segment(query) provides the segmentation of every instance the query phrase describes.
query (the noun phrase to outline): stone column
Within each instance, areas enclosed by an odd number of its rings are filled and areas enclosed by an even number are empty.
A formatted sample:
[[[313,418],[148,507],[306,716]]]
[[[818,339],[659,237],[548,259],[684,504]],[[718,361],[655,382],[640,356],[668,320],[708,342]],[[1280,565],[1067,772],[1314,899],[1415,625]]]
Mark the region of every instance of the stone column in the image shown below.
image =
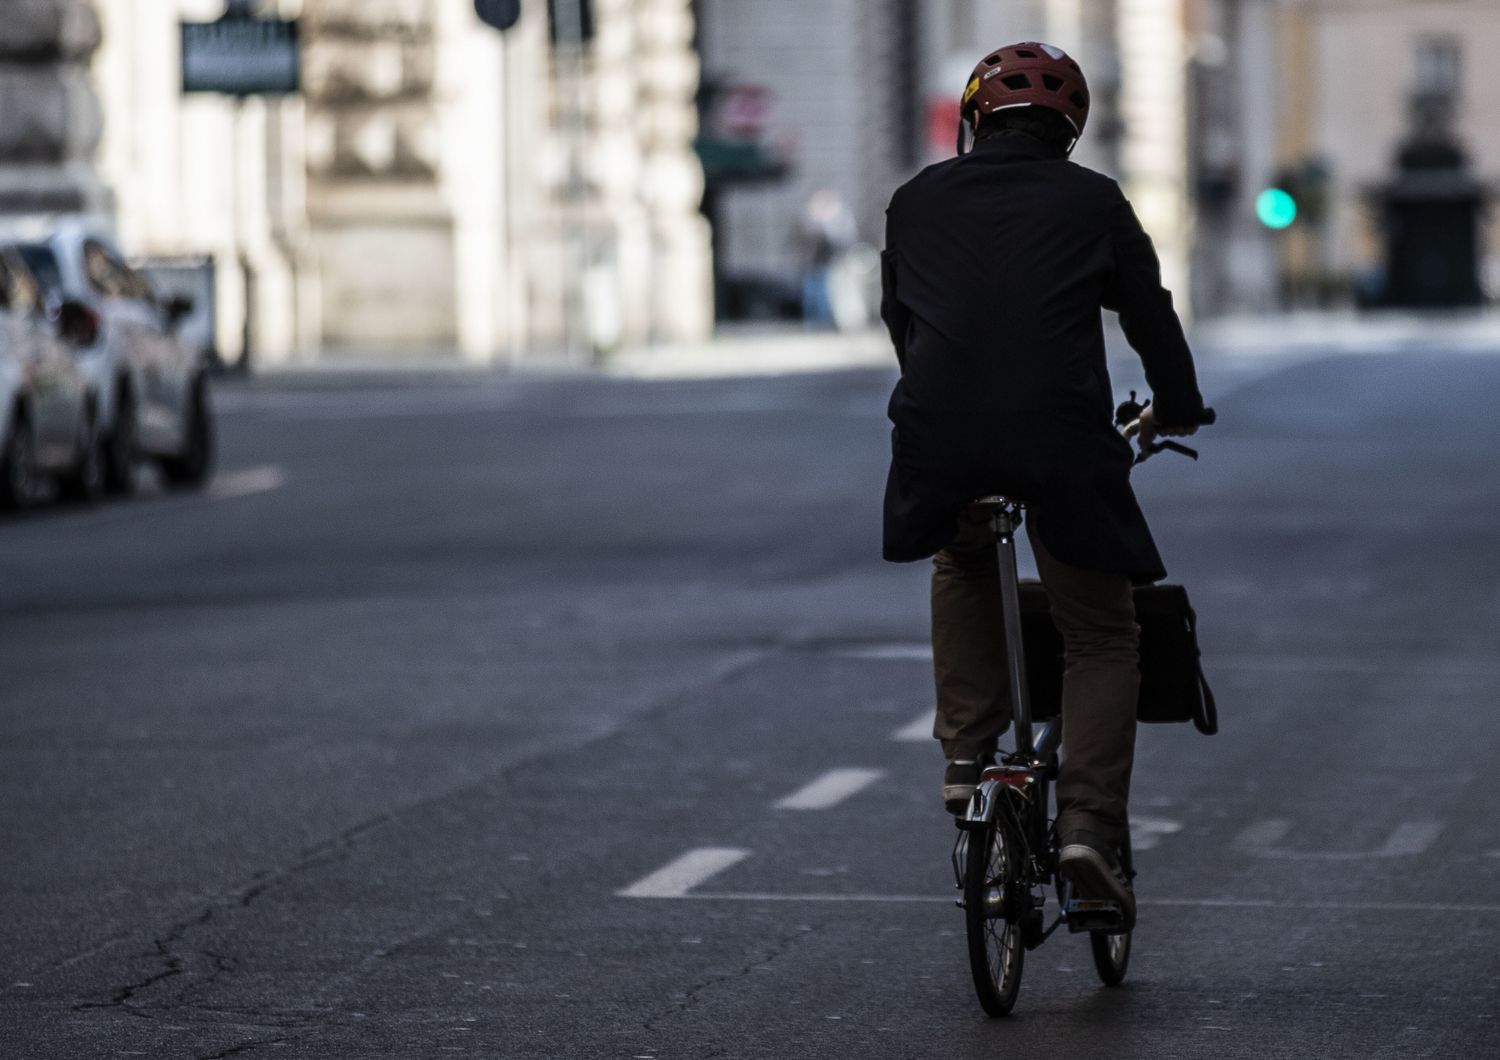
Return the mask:
[[[101,42],[99,20],[88,0],[6,0],[0,18],[0,215],[75,212],[104,213],[110,201],[91,164],[103,129],[99,104],[89,81],[88,61]]]

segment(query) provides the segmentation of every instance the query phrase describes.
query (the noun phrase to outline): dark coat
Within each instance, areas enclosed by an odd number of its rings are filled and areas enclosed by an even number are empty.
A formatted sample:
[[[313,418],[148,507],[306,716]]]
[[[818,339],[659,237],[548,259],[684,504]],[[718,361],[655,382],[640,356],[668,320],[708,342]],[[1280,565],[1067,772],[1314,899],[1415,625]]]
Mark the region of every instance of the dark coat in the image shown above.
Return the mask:
[[[971,154],[930,167],[897,191],[889,208],[882,311],[903,372],[889,403],[894,453],[885,502],[884,557],[902,562],[930,557],[954,538],[957,511],[980,494],[1002,492],[1034,503],[1043,541],[1057,559],[1072,566],[1128,575],[1138,583],[1162,579],[1166,572],[1129,481],[1133,451],[1112,426],[1114,398],[1106,364],[1101,307],[1117,311],[1126,336],[1142,358],[1160,423],[1171,427],[1197,423],[1204,410],[1192,358],[1149,238],[1114,180],[1050,155],[1037,139],[1011,134],[979,141]]]

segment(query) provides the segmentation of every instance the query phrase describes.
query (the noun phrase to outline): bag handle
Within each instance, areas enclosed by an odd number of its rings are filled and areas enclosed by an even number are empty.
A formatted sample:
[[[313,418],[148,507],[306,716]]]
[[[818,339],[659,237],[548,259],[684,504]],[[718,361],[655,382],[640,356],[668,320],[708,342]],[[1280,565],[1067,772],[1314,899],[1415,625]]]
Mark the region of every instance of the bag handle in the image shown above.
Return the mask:
[[[1212,736],[1218,733],[1218,717],[1215,697],[1204,673],[1201,658],[1201,651],[1197,646],[1196,621],[1196,610],[1188,605],[1188,625],[1195,651],[1196,678],[1201,692],[1199,708],[1193,720],[1196,730],[1205,735]]]
[[[1218,718],[1215,697],[1203,671],[1200,658],[1197,665],[1197,679],[1202,695],[1200,707],[1193,723],[1200,733],[1210,736],[1218,734]]]

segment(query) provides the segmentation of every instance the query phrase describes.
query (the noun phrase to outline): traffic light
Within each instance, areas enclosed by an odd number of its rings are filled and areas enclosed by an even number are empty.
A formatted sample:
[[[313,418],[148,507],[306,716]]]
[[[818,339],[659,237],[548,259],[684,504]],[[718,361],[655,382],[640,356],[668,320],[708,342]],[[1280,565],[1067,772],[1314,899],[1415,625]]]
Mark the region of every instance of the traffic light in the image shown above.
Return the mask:
[[[1294,194],[1280,186],[1264,189],[1257,198],[1256,205],[1257,217],[1264,226],[1273,230],[1285,230],[1294,224],[1298,216],[1298,206]]]
[[[1329,201],[1331,175],[1327,164],[1316,158],[1309,158],[1296,165],[1284,167],[1277,172],[1273,184],[1258,195],[1255,204],[1257,218],[1267,228],[1278,231],[1289,229],[1300,220],[1317,225],[1326,217]]]

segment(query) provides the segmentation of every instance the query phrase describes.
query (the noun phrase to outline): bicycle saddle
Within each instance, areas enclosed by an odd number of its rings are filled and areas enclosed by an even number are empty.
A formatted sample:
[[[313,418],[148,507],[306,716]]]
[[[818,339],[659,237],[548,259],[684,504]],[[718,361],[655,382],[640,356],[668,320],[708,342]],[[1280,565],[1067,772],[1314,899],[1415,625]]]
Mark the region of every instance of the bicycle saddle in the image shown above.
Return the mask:
[[[997,494],[980,497],[970,502],[970,509],[981,512],[988,512],[1013,508],[1025,508],[1024,502],[1007,496]]]

